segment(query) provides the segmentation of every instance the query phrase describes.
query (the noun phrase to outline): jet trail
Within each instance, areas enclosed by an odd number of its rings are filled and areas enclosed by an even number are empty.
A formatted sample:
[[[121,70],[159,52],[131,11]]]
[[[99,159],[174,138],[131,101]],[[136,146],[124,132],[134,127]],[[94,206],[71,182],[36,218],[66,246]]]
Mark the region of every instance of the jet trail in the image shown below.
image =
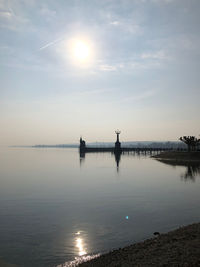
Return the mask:
[[[57,43],[58,42],[63,40],[63,38],[60,38],[55,40],[51,42],[50,42],[43,46],[39,48],[40,51],[49,47],[50,46],[51,46]]]

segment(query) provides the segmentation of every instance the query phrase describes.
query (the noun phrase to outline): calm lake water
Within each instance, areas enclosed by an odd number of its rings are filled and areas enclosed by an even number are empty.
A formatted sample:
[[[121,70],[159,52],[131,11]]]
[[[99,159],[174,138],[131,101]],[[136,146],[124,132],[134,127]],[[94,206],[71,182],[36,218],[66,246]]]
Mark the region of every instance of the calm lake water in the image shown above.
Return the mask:
[[[87,153],[84,158],[80,159],[78,149],[63,149],[49,148],[45,149],[29,148],[1,148],[0,155],[0,256],[1,262],[12,263],[19,267],[47,267],[56,266],[72,260],[82,255],[100,253],[152,237],[155,231],[164,232],[191,223],[200,221],[200,166],[174,166],[162,163],[143,155],[126,154],[121,156],[118,169],[115,157],[110,153]]]

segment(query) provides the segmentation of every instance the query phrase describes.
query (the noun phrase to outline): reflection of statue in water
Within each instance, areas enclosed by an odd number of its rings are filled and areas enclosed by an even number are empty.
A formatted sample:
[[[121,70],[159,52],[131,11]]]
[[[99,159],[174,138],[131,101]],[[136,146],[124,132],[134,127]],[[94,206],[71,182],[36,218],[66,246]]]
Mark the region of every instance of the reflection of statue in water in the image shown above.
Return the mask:
[[[81,166],[85,159],[85,152],[81,152],[80,150],[80,166]]]
[[[187,165],[187,169],[185,173],[181,175],[181,179],[183,179],[185,181],[190,180],[195,181],[196,176],[200,175],[200,164],[194,164],[192,165]]]
[[[119,164],[121,157],[121,153],[115,153],[115,159],[117,167],[117,173],[119,170]]]
[[[121,143],[119,141],[119,136],[121,132],[122,131],[116,130],[115,132],[117,136],[117,139],[115,143],[114,153],[115,155],[115,159],[117,166],[117,173],[119,170],[119,164],[121,156],[122,151],[121,147]]]
[[[85,142],[82,138],[81,136],[80,139],[80,145],[79,149],[80,157],[80,167],[83,162],[85,158],[86,143]]]

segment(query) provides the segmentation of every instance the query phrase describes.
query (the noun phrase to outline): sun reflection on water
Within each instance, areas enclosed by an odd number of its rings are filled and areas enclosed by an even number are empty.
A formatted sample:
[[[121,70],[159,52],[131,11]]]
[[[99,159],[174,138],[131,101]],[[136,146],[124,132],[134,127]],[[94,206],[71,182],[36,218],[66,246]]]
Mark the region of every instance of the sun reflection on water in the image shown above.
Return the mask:
[[[98,254],[88,255],[87,252],[88,254],[86,247],[84,246],[86,246],[84,238],[84,232],[82,231],[78,231],[74,234],[78,237],[75,238],[75,246],[78,250],[78,257],[74,257],[76,258],[74,260],[63,263],[64,264],[57,265],[57,267],[76,267],[80,264],[84,262],[86,262],[96,258],[100,256],[99,252]]]
[[[81,238],[77,238],[76,241],[76,247],[78,248],[79,252],[79,256],[82,256],[88,253],[86,251],[84,248],[83,239]]]

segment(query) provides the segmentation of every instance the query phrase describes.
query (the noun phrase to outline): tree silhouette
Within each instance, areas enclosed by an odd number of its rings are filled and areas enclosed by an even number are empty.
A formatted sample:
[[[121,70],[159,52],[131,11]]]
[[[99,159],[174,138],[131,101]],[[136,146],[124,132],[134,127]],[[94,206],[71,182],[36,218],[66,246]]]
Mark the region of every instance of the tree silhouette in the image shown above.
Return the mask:
[[[178,139],[185,143],[188,147],[188,151],[192,151],[190,150],[194,151],[198,148],[197,147],[200,143],[200,139],[198,139],[194,136],[185,136],[181,137]]]

